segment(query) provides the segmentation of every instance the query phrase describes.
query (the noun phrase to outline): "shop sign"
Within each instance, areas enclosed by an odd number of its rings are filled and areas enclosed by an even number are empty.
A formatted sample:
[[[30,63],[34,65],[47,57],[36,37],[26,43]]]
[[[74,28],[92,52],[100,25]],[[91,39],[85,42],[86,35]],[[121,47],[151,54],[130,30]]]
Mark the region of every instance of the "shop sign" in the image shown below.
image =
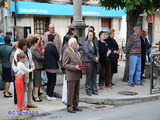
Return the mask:
[[[147,16],[146,19],[147,22],[149,23],[153,23],[153,16]]]
[[[47,15],[58,15],[73,16],[73,5],[60,4],[46,3],[27,2],[17,1],[16,4],[16,13],[19,14],[26,14]],[[105,8],[98,6],[84,6],[83,4],[82,9],[82,16],[89,16],[106,17],[120,17],[124,15],[126,15],[125,10],[126,9],[119,9],[119,11],[117,7],[117,10],[111,9],[113,10],[106,10]],[[10,6],[12,7],[15,5]],[[12,8],[11,9],[12,11]]]

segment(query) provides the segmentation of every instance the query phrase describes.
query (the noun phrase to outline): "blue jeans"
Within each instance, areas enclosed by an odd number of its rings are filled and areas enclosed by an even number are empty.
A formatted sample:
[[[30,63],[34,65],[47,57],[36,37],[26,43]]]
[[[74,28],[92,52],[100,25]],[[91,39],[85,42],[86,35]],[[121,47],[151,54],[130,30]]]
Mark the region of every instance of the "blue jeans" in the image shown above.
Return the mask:
[[[146,63],[147,61],[147,56],[148,58],[148,62],[150,62],[150,56],[152,49],[150,48],[151,49],[147,49],[146,54]]]
[[[132,55],[130,56],[129,71],[129,78],[128,83],[129,85],[133,84],[133,77],[135,74],[134,80],[134,84],[140,84],[141,76],[141,56]]]

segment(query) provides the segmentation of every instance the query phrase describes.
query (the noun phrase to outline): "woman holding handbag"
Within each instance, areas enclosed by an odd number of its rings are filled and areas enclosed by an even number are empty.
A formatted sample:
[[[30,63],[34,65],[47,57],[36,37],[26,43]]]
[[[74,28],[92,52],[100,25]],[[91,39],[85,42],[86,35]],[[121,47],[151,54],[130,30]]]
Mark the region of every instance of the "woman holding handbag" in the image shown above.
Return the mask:
[[[99,43],[99,56],[100,56],[99,60],[101,64],[101,68],[99,74],[99,89],[103,90],[104,86],[104,85],[109,88],[112,88],[110,81],[111,69],[111,63],[107,55],[108,50],[108,46],[105,40],[105,32],[101,31],[100,30],[99,36],[100,40],[98,41]]]
[[[118,72],[117,67],[118,66],[117,63],[118,65],[119,52],[118,44],[114,38],[114,32],[115,30],[111,28],[112,29],[109,29],[107,33],[108,35],[108,39],[107,37],[106,42],[108,46],[110,52],[108,57],[109,57],[111,64],[111,75],[110,79],[111,85],[116,85],[112,82],[113,74]]]

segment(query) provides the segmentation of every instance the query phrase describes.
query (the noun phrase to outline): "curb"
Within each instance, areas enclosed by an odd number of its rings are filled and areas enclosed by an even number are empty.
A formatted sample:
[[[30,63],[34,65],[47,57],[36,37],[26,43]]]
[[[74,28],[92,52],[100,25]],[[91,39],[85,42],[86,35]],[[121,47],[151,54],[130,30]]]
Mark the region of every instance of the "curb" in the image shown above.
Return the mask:
[[[159,100],[160,98],[160,94],[155,94],[157,95],[150,95],[141,97],[133,96],[128,97],[126,96],[127,97],[112,98],[96,98],[86,97],[80,96],[79,99],[80,102],[83,102],[91,104],[97,104],[112,105],[116,105],[114,106],[119,105],[124,105],[136,103],[150,101],[155,100]],[[61,98],[62,98],[62,94],[56,93],[55,92],[56,97]]]
[[[153,95],[141,97],[132,97],[118,98],[91,98],[81,97],[80,96],[79,101],[88,103],[93,104],[98,104],[113,105],[123,105],[136,103],[141,102],[147,101],[156,100],[160,99],[160,94],[156,95]]]

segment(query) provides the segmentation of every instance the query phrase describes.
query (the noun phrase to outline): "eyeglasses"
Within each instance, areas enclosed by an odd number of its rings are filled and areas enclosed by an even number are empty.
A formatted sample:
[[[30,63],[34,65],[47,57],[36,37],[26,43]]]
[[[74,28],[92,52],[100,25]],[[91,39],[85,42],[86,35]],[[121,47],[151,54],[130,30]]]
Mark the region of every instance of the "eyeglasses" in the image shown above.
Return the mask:
[[[55,29],[55,27],[51,27],[53,28],[49,28],[51,29]]]

